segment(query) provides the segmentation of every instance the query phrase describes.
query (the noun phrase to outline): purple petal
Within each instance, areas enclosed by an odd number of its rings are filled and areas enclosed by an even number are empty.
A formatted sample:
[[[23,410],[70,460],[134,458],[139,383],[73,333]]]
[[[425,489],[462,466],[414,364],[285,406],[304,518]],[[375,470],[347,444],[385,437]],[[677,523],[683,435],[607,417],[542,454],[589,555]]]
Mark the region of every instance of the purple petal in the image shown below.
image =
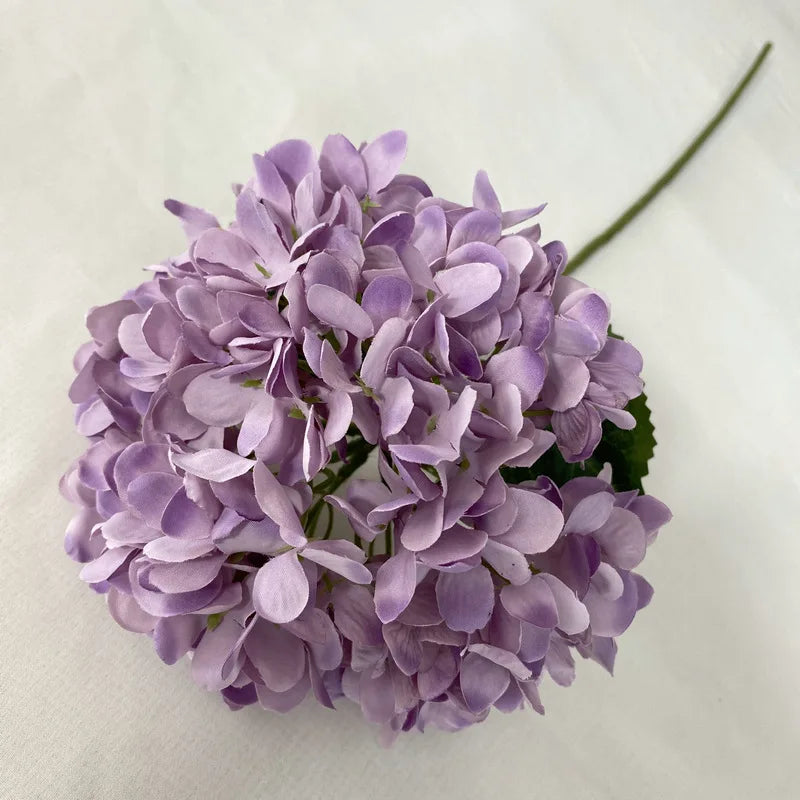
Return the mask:
[[[449,317],[460,317],[490,299],[500,287],[501,275],[496,266],[488,263],[468,263],[440,271],[434,277],[434,281],[440,291],[445,298],[445,303],[442,308],[444,314]]]
[[[139,476],[128,486],[128,501],[133,511],[143,518],[146,523],[154,528],[159,528],[162,516],[169,503],[182,487],[182,480],[177,475],[162,473],[152,473]]]
[[[151,633],[159,620],[142,610],[131,595],[122,593],[112,587],[107,594],[107,603],[111,616],[120,626],[129,631],[137,633]]]
[[[500,599],[504,607],[512,616],[542,628],[554,628],[558,622],[558,614],[555,599],[548,583],[539,575],[534,575],[532,579],[523,585],[517,586],[511,585],[503,587],[500,593]]]
[[[202,617],[195,615],[159,618],[153,632],[153,639],[156,652],[163,662],[170,665],[177,663],[191,649],[204,627]]]
[[[254,469],[254,482],[256,499],[263,510],[279,527],[281,537],[289,544],[293,546],[303,546],[307,541],[297,513],[288,496],[285,489],[265,465],[259,462]]]
[[[238,673],[238,665],[230,663],[230,658],[237,650],[242,632],[242,625],[230,615],[226,615],[218,627],[213,630],[206,630],[194,652],[191,665],[192,677],[198,684],[211,691],[218,691],[234,682]]]
[[[424,550],[436,542],[442,532],[444,499],[440,497],[431,502],[420,502],[404,526],[400,537],[404,547],[412,551]]]
[[[164,563],[154,562],[147,576],[147,580],[151,587],[169,594],[187,593],[196,591],[210,584],[219,573],[225,554],[219,553],[182,562]]]
[[[328,187],[334,190],[346,185],[352,189],[357,198],[362,198],[367,192],[367,179],[364,161],[355,147],[347,138],[340,134],[328,136],[323,143],[319,160],[322,178]]]
[[[543,386],[546,370],[544,361],[540,355],[529,348],[524,346],[518,346],[492,356],[484,370],[485,378],[495,384],[504,381],[514,384],[520,391],[523,409],[527,409],[537,398]]]
[[[627,507],[627,508],[638,516],[645,530],[649,537],[655,534],[660,528],[671,520],[672,514],[665,504],[650,495],[643,495],[633,499]]]
[[[214,377],[215,372],[206,372],[195,378],[189,383],[183,395],[183,400],[189,414],[210,426],[227,427],[241,423],[254,399],[254,391],[241,386],[241,378]]]
[[[182,220],[185,233],[189,239],[194,239],[203,231],[209,228],[220,227],[218,221],[215,216],[204,210],[181,202],[173,199],[168,199],[164,201],[164,205],[167,210]]]
[[[484,242],[491,245],[495,245],[501,234],[501,221],[493,212],[482,210],[474,210],[460,218],[453,228],[448,246],[448,252],[452,252],[463,245],[470,242]]]
[[[475,653],[492,662],[507,669],[513,676],[519,680],[526,680],[531,677],[531,672],[520,660],[516,655],[504,649],[487,644],[479,643],[468,645],[468,651]]]
[[[385,378],[382,387],[383,401],[380,406],[381,416],[381,433],[386,438],[401,431],[408,419],[414,408],[413,393],[413,388],[409,380],[403,376],[398,378]]]
[[[256,684],[256,690],[259,702],[264,708],[281,713],[287,713],[294,709],[304,700],[308,693],[310,686],[310,680],[306,675],[294,686],[285,692],[274,692],[265,685],[261,684]]]
[[[613,508],[607,521],[600,528],[593,532],[592,536],[600,545],[608,561],[621,569],[630,570],[637,566],[644,558],[647,545],[645,530],[640,520],[632,511],[621,508]]]
[[[353,583],[362,584],[368,584],[372,582],[372,573],[363,564],[366,555],[354,544],[344,540],[310,542],[302,552],[303,557],[316,563],[323,567],[344,577]]]
[[[315,284],[309,288],[307,295],[308,308],[323,322],[337,328],[348,331],[358,338],[363,339],[371,337],[374,332],[372,321],[364,309],[348,296],[337,290],[322,284]]]
[[[147,543],[142,550],[149,559],[167,562],[182,562],[200,557],[214,551],[214,543],[209,539],[178,539],[167,536],[163,536]]]
[[[553,575],[542,573],[540,577],[547,583],[552,592],[558,612],[558,628],[568,635],[574,635],[586,630],[589,624],[589,614],[586,608],[573,591]]]
[[[368,144],[361,153],[366,169],[368,184],[368,193],[374,197],[376,193],[385,187],[396,175],[406,155],[407,139],[405,132],[398,130],[393,130],[382,135]]]
[[[328,417],[324,431],[324,445],[329,448],[344,437],[351,423],[353,415],[353,403],[347,391],[332,391],[328,398]]]
[[[501,215],[501,206],[497,196],[491,184],[486,171],[480,170],[476,175],[473,190],[473,204],[476,208],[488,211],[498,217]]]
[[[286,692],[297,684],[305,673],[305,649],[299,639],[284,629],[260,618],[253,627],[244,643],[244,649],[269,689],[279,693]]]
[[[423,649],[415,628],[407,626],[396,621],[383,625],[383,632],[384,639],[395,662],[403,674],[411,676],[416,673],[419,669],[423,654]]]
[[[463,659],[460,671],[460,684],[465,703],[469,709],[475,713],[479,713],[493,704],[506,690],[509,684],[511,677],[507,669],[488,660],[476,653],[470,652]]]
[[[246,413],[242,422],[237,440],[237,451],[242,457],[252,453],[265,437],[269,431],[275,408],[275,399],[270,395],[260,391]]]
[[[258,615],[276,623],[285,623],[297,618],[306,606],[309,599],[309,582],[295,551],[289,551],[270,560],[258,570],[253,586],[253,603]]]
[[[564,411],[577,405],[584,396],[588,387],[590,378],[589,369],[581,358],[555,353],[550,353],[547,374],[542,391],[542,399],[547,407],[555,411]]]
[[[409,309],[411,303],[413,292],[411,284],[403,278],[387,275],[382,275],[377,277],[368,285],[364,291],[361,303],[363,309],[370,317],[376,332],[386,320],[395,317],[403,317]]]
[[[556,505],[537,493],[516,487],[509,487],[508,496],[516,505],[518,510],[517,515],[510,529],[499,538],[501,542],[526,554],[542,553],[548,550],[558,538],[564,525],[563,515]]]
[[[417,676],[417,687],[421,700],[430,700],[444,693],[450,686],[458,673],[459,665],[455,655],[450,647],[439,646],[436,650],[431,664],[425,669],[420,671]]]
[[[564,529],[565,534],[570,533],[588,534],[603,526],[610,516],[614,506],[614,496],[609,492],[598,492],[582,499],[578,502],[570,514],[565,524]]]
[[[394,714],[395,702],[391,677],[387,670],[375,677],[366,672],[362,672],[359,689],[359,698],[364,716],[369,722],[378,723],[388,722]]]
[[[82,569],[79,576],[81,580],[91,583],[99,583],[110,577],[128,558],[133,551],[133,548],[125,547],[118,547],[120,548],[108,549],[92,561],[87,563]]]
[[[372,227],[363,242],[363,247],[384,246],[396,249],[402,244],[407,243],[413,231],[415,222],[413,215],[405,212],[400,211],[386,215]]]
[[[491,616],[495,600],[494,586],[491,574],[484,566],[480,565],[466,572],[444,573],[440,574],[436,586],[436,595],[440,611],[447,625],[451,630],[470,632],[477,630],[485,626]]]
[[[526,557],[518,550],[489,537],[485,545],[482,555],[485,561],[491,565],[500,575],[515,585],[521,585],[529,581],[531,577],[530,567]]]
[[[212,524],[212,519],[207,513],[188,497],[185,489],[181,488],[168,502],[161,517],[161,528],[166,535],[180,538],[197,539],[204,539],[210,535]]]
[[[381,565],[377,572],[375,582],[375,606],[378,617],[384,624],[396,619],[399,615],[409,604],[416,588],[416,562],[414,553],[402,547],[397,554],[391,557]]]
[[[217,482],[224,482],[244,474],[253,468],[255,464],[255,460],[245,458],[230,451],[222,449],[211,448],[193,453],[174,453],[172,459],[174,464],[188,473],[207,480]]]
[[[359,586],[345,583],[338,583],[334,589],[332,597],[332,603],[335,624],[346,638],[358,645],[373,646],[380,645],[383,641],[381,629],[381,623],[375,612],[375,604],[371,592],[363,586]]]

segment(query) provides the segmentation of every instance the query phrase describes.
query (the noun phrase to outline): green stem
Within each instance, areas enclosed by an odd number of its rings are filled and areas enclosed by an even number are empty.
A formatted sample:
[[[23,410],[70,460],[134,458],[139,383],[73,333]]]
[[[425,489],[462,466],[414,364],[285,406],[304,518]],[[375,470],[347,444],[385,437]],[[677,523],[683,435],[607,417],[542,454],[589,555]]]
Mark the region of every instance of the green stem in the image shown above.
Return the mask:
[[[325,484],[325,494],[332,494],[338,488],[358,469],[365,463],[374,446],[359,437],[350,441],[348,447],[348,459],[341,467],[333,479],[329,479]],[[320,497],[305,513],[305,528],[307,535],[312,536],[316,528],[318,518],[323,508],[326,504],[324,497]]]
[[[681,171],[725,118],[736,103],[763,63],[772,47],[772,42],[767,42],[762,47],[753,63],[721,107],[714,116],[666,171],[641,196],[604,230],[584,245],[569,261],[563,274],[568,274],[574,271],[592,256],[595,252],[603,247],[641,213],[649,204]]]

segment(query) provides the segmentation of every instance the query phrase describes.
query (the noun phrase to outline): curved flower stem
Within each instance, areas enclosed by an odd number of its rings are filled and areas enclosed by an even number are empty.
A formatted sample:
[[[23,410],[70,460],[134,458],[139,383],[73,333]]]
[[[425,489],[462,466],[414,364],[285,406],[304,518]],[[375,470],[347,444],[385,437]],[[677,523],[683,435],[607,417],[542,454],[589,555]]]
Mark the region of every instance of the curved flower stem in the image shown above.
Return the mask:
[[[564,273],[568,274],[574,271],[622,230],[677,176],[729,113],[757,72],[772,48],[772,42],[765,42],[753,63],[724,103],[713,117],[667,170],[641,196],[604,230],[584,245],[575,256],[570,259]]]

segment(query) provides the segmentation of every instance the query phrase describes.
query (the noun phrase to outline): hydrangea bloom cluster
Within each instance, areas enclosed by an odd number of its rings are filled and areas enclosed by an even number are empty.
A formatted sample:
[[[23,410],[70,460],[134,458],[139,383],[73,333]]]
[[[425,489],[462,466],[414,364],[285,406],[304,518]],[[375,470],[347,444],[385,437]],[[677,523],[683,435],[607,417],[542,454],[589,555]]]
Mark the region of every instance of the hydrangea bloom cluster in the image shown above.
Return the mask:
[[[189,654],[193,679],[236,708],[255,703],[285,713],[310,693],[327,708],[343,696],[359,704],[367,720],[383,726],[386,736],[429,724],[453,731],[484,719],[493,705],[505,713],[529,704],[541,712],[538,685],[547,672],[562,686],[572,682],[575,651],[612,669],[617,638],[653,592],[634,570],[670,512],[653,497],[614,492],[607,473],[557,486],[546,476],[510,486],[500,468],[530,467],[553,445],[572,463],[588,458],[600,440],[603,420],[625,428],[635,424],[625,405],[642,391],[640,355],[630,344],[609,336],[609,304],[601,294],[562,273],[568,256],[561,242],[540,243],[540,226],[517,227],[539,214],[543,206],[504,213],[485,173],[478,172],[469,208],[434,196],[422,179],[397,173],[407,150],[405,134],[395,130],[358,149],[340,134],[326,138],[318,159],[309,143],[291,139],[254,158],[255,175],[236,187],[236,220],[226,229],[208,212],[171,200],[165,206],[182,221],[189,240],[187,251],[152,268],[152,279],[86,317],[91,339],[75,356],[76,377],[70,389],[79,431],[91,444],[62,479],[62,492],[81,507],[66,531],[66,549],[122,628],[151,636],[159,656],[169,665]],[[380,479],[352,478],[341,496],[334,493],[373,450]],[[350,523],[348,538],[331,538],[333,509]]]

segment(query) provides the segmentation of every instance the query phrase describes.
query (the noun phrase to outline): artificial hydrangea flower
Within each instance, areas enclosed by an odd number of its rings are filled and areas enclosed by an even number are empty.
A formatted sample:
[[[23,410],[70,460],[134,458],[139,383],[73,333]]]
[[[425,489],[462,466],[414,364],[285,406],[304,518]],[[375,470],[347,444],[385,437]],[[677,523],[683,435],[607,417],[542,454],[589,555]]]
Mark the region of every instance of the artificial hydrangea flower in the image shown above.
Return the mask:
[[[110,613],[123,628],[150,636],[161,659],[170,664],[189,654],[194,679],[236,709],[252,703],[287,712],[311,693],[326,707],[342,696],[359,703],[367,720],[382,726],[385,736],[431,724],[452,731],[482,720],[492,706],[508,712],[528,703],[541,712],[538,687],[546,672],[560,685],[572,682],[575,651],[612,669],[617,638],[651,597],[652,589],[634,570],[670,512],[653,497],[613,491],[608,473],[557,486],[545,476],[515,486],[505,482],[501,467],[531,467],[554,445],[570,463],[588,459],[600,440],[603,420],[627,429],[635,424],[625,405],[642,391],[640,354],[630,345],[609,335],[609,304],[601,294],[562,273],[568,256],[560,241],[541,245],[539,225],[508,231],[538,215],[544,206],[504,213],[485,173],[477,174],[470,208],[435,197],[422,179],[397,173],[407,150],[405,134],[395,130],[358,149],[340,134],[326,138],[319,158],[305,141],[289,140],[254,158],[255,175],[237,191],[236,220],[226,229],[208,212],[171,200],[164,205],[182,221],[189,240],[187,251],[152,268],[154,277],[117,301],[91,310],[86,321],[92,339],[77,352],[71,394],[78,428],[91,445],[62,479],[62,492],[81,507],[67,529],[66,550],[82,567],[81,578],[106,597]],[[351,479],[343,497],[332,493],[374,447],[380,480]],[[341,512],[353,530],[347,539],[316,530],[323,510]]]

